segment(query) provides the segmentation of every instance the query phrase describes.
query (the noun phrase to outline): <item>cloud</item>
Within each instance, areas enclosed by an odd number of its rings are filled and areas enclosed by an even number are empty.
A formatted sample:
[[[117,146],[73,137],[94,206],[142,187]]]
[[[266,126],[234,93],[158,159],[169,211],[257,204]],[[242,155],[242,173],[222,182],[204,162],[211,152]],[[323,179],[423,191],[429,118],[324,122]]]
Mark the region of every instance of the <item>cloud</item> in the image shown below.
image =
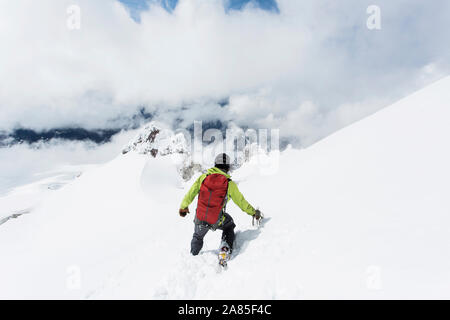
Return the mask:
[[[368,1],[353,0],[338,2],[330,0],[314,1],[278,0],[279,13],[269,12],[250,6],[241,11],[225,11],[222,1],[181,0],[171,13],[152,2],[148,11],[142,12],[140,24],[131,19],[126,8],[117,1],[88,1],[18,0],[0,2],[0,129],[8,130],[18,125],[38,129],[66,126],[81,126],[87,128],[103,128],[120,125],[117,120],[131,116],[142,104],[168,122],[181,118],[186,126],[192,120],[220,118],[249,126],[279,127],[281,136],[297,137],[302,144],[309,143],[435,80],[449,72],[448,37],[445,32],[450,14],[448,1],[378,1],[382,19],[382,30],[370,31],[366,26]],[[75,3],[81,10],[81,30],[70,30],[67,26],[67,8]],[[231,104],[222,108],[215,102],[228,96]]]
[[[6,148],[0,148],[0,198],[8,192],[18,186],[38,181],[47,177],[54,176],[67,171],[80,170],[77,166],[105,163],[120,154],[121,150],[136,133],[136,130],[118,133],[110,143],[98,145],[91,142],[52,140],[45,143],[19,144]]]

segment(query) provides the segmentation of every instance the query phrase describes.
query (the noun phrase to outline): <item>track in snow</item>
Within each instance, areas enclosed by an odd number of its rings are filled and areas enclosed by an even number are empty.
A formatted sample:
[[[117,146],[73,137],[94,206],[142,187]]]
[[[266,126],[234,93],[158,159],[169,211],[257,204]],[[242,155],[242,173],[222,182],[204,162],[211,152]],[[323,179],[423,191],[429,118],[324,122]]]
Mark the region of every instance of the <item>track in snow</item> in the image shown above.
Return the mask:
[[[206,295],[210,292],[217,289],[216,286],[220,277],[225,278],[239,274],[239,267],[238,262],[240,257],[244,255],[250,242],[255,241],[261,233],[263,228],[271,218],[265,218],[259,228],[250,228],[242,231],[240,230],[236,231],[235,247],[228,263],[228,269],[224,270],[218,263],[218,250],[202,250],[198,256],[193,256],[187,252],[182,253],[179,264],[175,266],[156,288],[151,298],[156,299],[192,299]]]

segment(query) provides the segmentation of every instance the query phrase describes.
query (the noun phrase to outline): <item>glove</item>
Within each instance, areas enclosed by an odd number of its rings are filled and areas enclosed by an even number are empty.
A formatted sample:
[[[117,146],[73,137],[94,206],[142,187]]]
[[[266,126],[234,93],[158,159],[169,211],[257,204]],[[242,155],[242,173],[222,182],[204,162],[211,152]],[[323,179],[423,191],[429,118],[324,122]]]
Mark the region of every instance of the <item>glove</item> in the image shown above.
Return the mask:
[[[254,214],[254,218],[257,220],[261,219],[262,215],[261,216],[261,211],[258,209],[256,209]]]
[[[189,214],[189,209],[188,207],[184,209],[179,208],[181,209],[179,209],[179,214],[181,217],[185,217],[188,212]]]

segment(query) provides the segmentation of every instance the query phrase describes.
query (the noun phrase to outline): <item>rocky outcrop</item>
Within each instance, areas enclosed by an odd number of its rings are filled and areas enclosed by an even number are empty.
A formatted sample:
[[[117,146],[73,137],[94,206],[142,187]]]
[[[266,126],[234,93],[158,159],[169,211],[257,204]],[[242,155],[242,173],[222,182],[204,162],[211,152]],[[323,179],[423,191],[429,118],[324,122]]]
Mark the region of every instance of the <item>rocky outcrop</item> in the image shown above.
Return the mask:
[[[132,152],[136,152],[140,154],[148,155],[153,158],[160,157],[166,157],[171,156],[167,161],[175,161],[179,174],[184,180],[188,180],[195,174],[204,170],[201,164],[194,163],[191,156],[190,143],[185,137],[183,133],[176,133],[172,130],[163,124],[152,121],[143,127],[137,135],[128,144],[122,151],[123,155]]]

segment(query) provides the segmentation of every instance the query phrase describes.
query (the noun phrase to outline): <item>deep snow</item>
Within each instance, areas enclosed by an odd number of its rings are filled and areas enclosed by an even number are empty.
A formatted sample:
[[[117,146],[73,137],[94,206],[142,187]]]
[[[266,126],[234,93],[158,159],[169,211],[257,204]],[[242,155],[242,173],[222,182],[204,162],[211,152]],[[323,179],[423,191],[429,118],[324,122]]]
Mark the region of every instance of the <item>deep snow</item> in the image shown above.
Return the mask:
[[[304,150],[287,149],[281,155],[271,154],[279,163],[275,174],[263,175],[255,158],[232,174],[248,201],[262,210],[266,216],[265,224],[259,230],[251,226],[251,219],[232,204],[227,206],[237,225],[237,252],[226,272],[218,271],[216,252],[220,240],[220,231],[210,232],[206,237],[203,252],[197,257],[189,256],[189,245],[193,231],[192,214],[183,219],[177,215],[178,206],[190,185],[181,179],[173,162],[167,157],[151,157],[133,152],[118,156],[107,164],[88,170],[72,182],[48,194],[31,212],[0,226],[0,298],[141,298],[145,299],[198,298],[226,299],[335,298],[450,298],[450,203],[447,198],[450,187],[450,152],[448,147],[450,134],[450,76],[383,110],[333,134]]]

